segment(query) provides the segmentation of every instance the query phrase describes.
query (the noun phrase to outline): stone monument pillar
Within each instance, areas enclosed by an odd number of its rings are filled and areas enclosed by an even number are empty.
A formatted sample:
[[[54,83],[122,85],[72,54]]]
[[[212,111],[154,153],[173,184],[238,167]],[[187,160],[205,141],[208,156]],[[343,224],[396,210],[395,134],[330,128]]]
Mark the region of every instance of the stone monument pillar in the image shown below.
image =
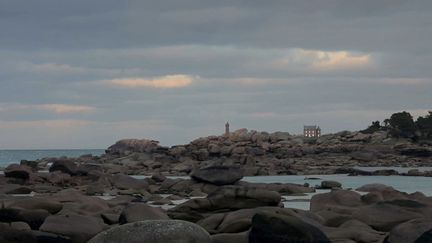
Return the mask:
[[[228,137],[230,132],[229,129],[229,124],[228,121],[225,125],[225,136]]]

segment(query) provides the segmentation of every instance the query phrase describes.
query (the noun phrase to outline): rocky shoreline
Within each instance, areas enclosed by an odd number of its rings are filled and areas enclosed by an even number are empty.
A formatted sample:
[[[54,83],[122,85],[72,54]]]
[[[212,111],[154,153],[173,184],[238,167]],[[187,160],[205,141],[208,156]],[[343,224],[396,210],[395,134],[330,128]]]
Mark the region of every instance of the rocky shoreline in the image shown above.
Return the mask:
[[[432,148],[430,144],[415,144],[408,140],[391,138],[387,133],[382,131],[371,134],[365,134],[358,132],[343,132],[325,135],[319,138],[306,138],[302,136],[294,136],[283,132],[267,133],[241,129],[224,136],[210,136],[197,139],[185,145],[174,146],[169,148],[161,146],[157,141],[147,140],[122,140],[107,149],[106,155],[101,158],[103,164],[110,163],[121,165],[125,173],[132,172],[142,174],[150,174],[156,172],[168,175],[188,175],[193,169],[214,164],[239,166],[243,168],[245,176],[323,174],[333,174],[340,173],[340,169],[352,168],[356,166],[375,167],[380,166],[384,167],[393,166],[411,167],[428,166],[432,165]],[[123,168],[124,164],[130,168]],[[432,174],[427,172],[425,176]]]
[[[277,183],[253,183],[242,181],[243,176],[258,175],[295,175],[341,173],[355,175],[394,175],[395,171],[385,170],[370,172],[358,170],[352,167],[361,165],[376,166],[429,166],[431,157],[431,150],[428,144],[415,144],[408,141],[395,141],[382,132],[371,134],[351,133],[347,132],[324,136],[314,141],[284,133],[260,133],[243,129],[226,136],[215,136],[197,139],[186,145],[167,148],[152,140],[121,140],[106,150],[106,154],[101,156],[84,155],[78,158],[50,158],[9,165],[0,176],[0,242],[46,242],[89,243],[188,242],[216,243],[277,242],[336,242],[341,243],[364,242],[413,243],[432,242],[432,198],[418,192],[409,194],[381,184],[364,185],[355,191],[344,189],[338,181],[322,181],[319,187],[311,187],[307,184]],[[284,196],[305,195],[317,189],[327,189],[326,193],[313,195],[310,201],[310,210],[291,209]],[[430,172],[412,171],[405,175],[430,176]],[[135,179],[132,175],[148,175],[143,179]],[[183,178],[168,178],[172,175],[189,177]]]
[[[55,161],[48,172],[36,172],[26,165],[12,165],[0,179],[0,242],[67,242],[71,243],[144,242],[181,242],[224,243],[237,242],[388,242],[392,243],[429,242],[432,238],[432,199],[419,192],[409,194],[398,191],[391,187],[379,184],[369,184],[356,189],[362,193],[343,189],[340,183],[333,181],[322,181],[320,188],[330,189],[327,193],[313,195],[310,201],[310,210],[283,208],[283,196],[310,193],[317,189],[304,185],[285,183],[250,183],[241,181],[243,175],[240,167],[215,165],[194,170],[190,179],[171,179],[159,173],[141,180],[127,175],[102,173],[95,167],[78,166],[69,161]]]
[[[134,175],[143,175],[162,174],[166,176],[187,176],[195,169],[211,165],[240,166],[245,176],[288,175],[339,174],[364,175],[391,175],[432,176],[432,171],[424,171],[414,170],[404,173],[400,173],[396,171],[385,170],[371,173],[354,169],[358,167],[430,167],[432,163],[432,142],[413,143],[410,139],[393,139],[387,132],[383,131],[367,134],[346,131],[333,134],[324,135],[318,138],[306,138],[302,136],[297,136],[284,132],[267,133],[241,129],[224,136],[212,136],[199,138],[185,145],[179,145],[168,147],[161,146],[158,141],[143,139],[129,139],[121,140],[108,148],[105,154],[98,156],[85,155],[78,158],[60,158],[73,162],[78,165],[97,167],[106,173],[118,173]],[[47,158],[36,161],[23,161],[29,166],[48,171],[50,165],[59,158]]]

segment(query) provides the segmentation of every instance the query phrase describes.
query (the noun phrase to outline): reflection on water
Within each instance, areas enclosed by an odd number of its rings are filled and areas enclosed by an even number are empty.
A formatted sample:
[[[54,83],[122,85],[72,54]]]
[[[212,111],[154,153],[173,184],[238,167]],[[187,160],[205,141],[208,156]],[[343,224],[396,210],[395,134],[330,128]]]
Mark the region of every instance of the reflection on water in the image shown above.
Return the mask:
[[[340,182],[344,189],[355,189],[366,184],[377,183],[383,184],[394,187],[397,190],[409,193],[419,191],[428,196],[432,196],[432,178],[426,177],[398,176],[351,176],[339,174],[337,175],[307,175],[307,177],[302,175],[274,176],[262,176],[244,177],[243,180],[248,182],[265,183],[289,183],[302,184],[307,183],[312,187],[320,185],[322,180],[332,180]],[[304,196],[284,196],[285,201],[283,202],[285,207],[309,210],[309,201],[313,195],[328,192],[331,190],[318,190],[314,193],[308,193]],[[187,179],[190,177],[168,177],[171,178],[180,178]],[[141,179],[147,176],[133,176],[137,178]],[[308,178],[316,178],[314,179],[306,179]]]
[[[308,178],[314,177],[319,179],[305,179],[305,176],[295,176],[265,176],[245,177],[243,180],[250,182],[271,183],[289,183],[304,184],[306,181],[311,186],[321,185],[320,184],[322,180],[334,180],[340,182],[345,189],[355,189],[363,185],[373,183],[379,183],[394,187],[397,190],[409,193],[419,191],[428,196],[432,196],[432,178],[424,177],[398,176],[359,176],[337,175],[307,175]],[[318,190],[314,193],[308,193],[307,196],[283,196],[287,201],[284,202],[284,207],[289,208],[294,208],[298,209],[309,210],[310,202],[305,200],[309,199],[314,195],[321,193],[327,192],[330,190]],[[302,199],[306,201],[297,201]]]
[[[406,173],[410,170],[413,169],[417,169],[417,170],[422,172],[427,171],[432,171],[432,167],[361,167],[355,166],[353,168],[365,171],[370,171],[372,172],[378,170],[394,170],[400,173]]]
[[[432,196],[432,178],[428,177],[397,176],[359,176],[337,175],[309,175],[306,177],[316,177],[322,179],[320,180],[305,180],[305,176],[295,175],[291,176],[265,176],[245,177],[243,180],[250,182],[273,183],[289,183],[304,184],[306,181],[310,186],[320,185],[321,181],[324,180],[332,180],[340,182],[344,188],[348,189],[349,188],[354,189],[366,184],[375,183],[383,184],[394,187],[397,190],[409,193],[419,191],[428,196]]]

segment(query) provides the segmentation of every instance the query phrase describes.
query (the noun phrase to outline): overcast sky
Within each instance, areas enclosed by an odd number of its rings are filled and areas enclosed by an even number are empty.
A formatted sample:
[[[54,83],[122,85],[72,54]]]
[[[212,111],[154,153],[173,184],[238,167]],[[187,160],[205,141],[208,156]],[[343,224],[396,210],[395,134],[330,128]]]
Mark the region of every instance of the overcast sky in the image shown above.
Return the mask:
[[[223,133],[225,121],[229,121],[232,129],[245,128],[262,131],[286,131],[300,134],[304,125],[318,124],[325,133],[343,130],[358,130],[367,127],[372,120],[382,120],[397,111],[407,110],[415,116],[423,115],[432,108],[432,0],[297,0],[166,0],[162,1],[74,0],[37,0],[32,1],[0,0],[0,148],[104,148],[121,138],[149,138],[159,140],[163,145],[184,144],[197,137]]]

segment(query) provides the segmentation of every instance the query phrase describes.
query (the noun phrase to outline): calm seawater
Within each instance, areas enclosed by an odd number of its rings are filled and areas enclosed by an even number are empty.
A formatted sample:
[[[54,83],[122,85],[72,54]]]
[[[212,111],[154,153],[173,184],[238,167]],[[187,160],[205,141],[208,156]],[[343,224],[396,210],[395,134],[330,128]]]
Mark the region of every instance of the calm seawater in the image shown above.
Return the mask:
[[[423,193],[427,196],[432,196],[432,178],[430,177],[395,176],[352,176],[338,174],[334,175],[309,175],[306,177],[315,177],[320,179],[314,180],[305,179],[305,176],[299,176],[295,175],[287,176],[266,176],[246,177],[242,179],[249,182],[274,183],[294,183],[298,184],[309,183],[311,186],[320,185],[322,180],[334,180],[340,182],[343,188],[348,189],[350,188],[354,190],[360,186],[372,183],[379,183],[394,187],[396,189],[403,192],[411,193],[419,191]],[[283,196],[287,201],[284,202],[284,206],[288,208],[296,208],[305,210],[309,210],[310,204],[309,200],[314,195],[331,191],[329,190],[318,190],[314,193],[308,193],[304,196]]]
[[[49,157],[59,157],[63,156],[70,157],[78,157],[85,154],[91,154],[95,156],[100,155],[104,153],[104,149],[72,149],[70,150],[0,150],[0,167],[5,167],[12,163],[18,163],[22,160],[34,160]]]
[[[312,187],[320,185],[323,180],[331,180],[341,182],[343,189],[352,189],[354,190],[359,187],[367,184],[376,183],[383,184],[394,187],[397,190],[408,193],[421,192],[428,196],[432,196],[432,177],[397,176],[349,176],[345,174],[335,174],[331,175],[292,175],[270,176],[249,176],[242,179],[244,181],[256,183],[289,183],[302,184],[307,183]],[[137,175],[133,175],[134,178],[141,179],[148,177],[149,176]],[[188,176],[171,176],[168,178],[177,178],[188,179]],[[317,190],[318,193],[326,192],[331,190]],[[309,178],[316,178],[314,179],[307,179]]]
[[[296,175],[286,176],[267,176],[245,177],[243,180],[250,182],[273,183],[293,183],[300,184],[309,183],[311,186],[320,185],[322,180],[332,180],[340,182],[343,188],[349,189],[347,188],[355,189],[365,184],[378,183],[391,186],[400,191],[411,193],[418,191],[423,193],[428,196],[432,196],[432,178],[430,177],[397,176],[351,176],[339,174],[334,175],[314,175],[300,176]],[[313,177],[320,178],[317,180],[309,180],[304,178],[306,177]]]
[[[432,177],[394,176],[349,176],[345,174],[336,174],[334,175],[294,175],[272,176],[262,176],[244,177],[242,181],[261,183],[291,183],[300,184],[309,183],[310,186],[320,185],[322,180],[332,180],[340,182],[344,189],[355,189],[361,186],[372,183],[379,183],[394,187],[395,189],[403,192],[412,193],[418,191],[423,193],[427,196],[432,196]],[[313,193],[306,193],[305,195],[283,196],[286,201],[283,202],[284,206],[288,208],[294,208],[306,210],[309,210],[310,204],[309,200],[311,199],[313,195],[329,192],[331,190],[324,190],[320,189]],[[142,179],[148,176],[136,175],[133,178]],[[420,167],[419,170],[427,170],[431,167]],[[187,179],[190,177],[184,176],[179,177],[169,177],[172,178],[180,178]],[[379,167],[379,169],[387,169],[390,167]],[[306,179],[312,177],[317,178],[318,179]],[[361,194],[366,194],[363,192],[358,192]],[[369,169],[374,170],[371,166]],[[399,167],[391,167],[396,169]]]

